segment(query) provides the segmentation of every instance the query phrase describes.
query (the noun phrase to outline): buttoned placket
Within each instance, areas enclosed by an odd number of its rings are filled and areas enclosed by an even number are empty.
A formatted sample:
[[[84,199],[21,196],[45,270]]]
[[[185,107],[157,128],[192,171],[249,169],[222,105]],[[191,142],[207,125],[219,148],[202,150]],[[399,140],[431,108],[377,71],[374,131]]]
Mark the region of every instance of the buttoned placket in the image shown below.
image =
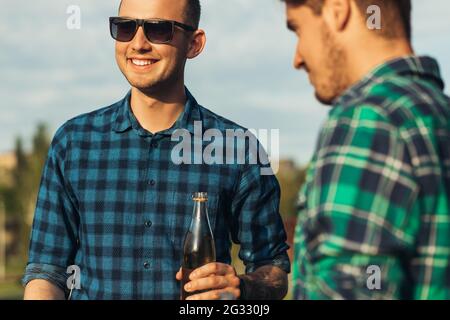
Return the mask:
[[[158,149],[160,138],[158,134],[154,135],[153,134],[141,138],[145,139],[146,150],[142,153],[146,158],[145,178],[146,184],[143,200],[143,209],[141,219],[141,224],[143,237],[142,241],[143,247],[143,267],[144,271],[143,276],[143,289],[146,292],[152,292],[154,289],[151,279],[152,279],[152,269],[157,268],[156,265],[158,262],[158,257],[155,257],[154,251],[155,241],[154,234],[158,219],[155,215],[156,213],[156,203],[158,191],[158,164],[160,154]]]

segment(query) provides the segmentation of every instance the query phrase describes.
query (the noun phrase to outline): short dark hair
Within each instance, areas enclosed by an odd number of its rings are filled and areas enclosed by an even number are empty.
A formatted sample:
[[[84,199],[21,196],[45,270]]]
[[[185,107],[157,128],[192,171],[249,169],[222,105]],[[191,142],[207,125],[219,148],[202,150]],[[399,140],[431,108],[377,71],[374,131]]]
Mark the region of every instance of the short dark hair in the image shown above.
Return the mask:
[[[405,36],[410,42],[412,33],[411,28],[411,11],[412,9],[411,0],[354,0],[360,11],[365,15],[368,7],[372,5],[376,5],[380,7],[383,13],[384,21],[390,27],[382,28],[379,32],[380,35],[387,38],[396,38]],[[293,5],[305,5],[311,8],[315,14],[319,15],[321,14],[323,5],[325,0],[280,0]]]
[[[201,14],[201,7],[200,0],[185,0],[187,1],[187,5],[186,14],[187,23],[191,24],[196,30],[199,26]]]
[[[186,4],[187,8],[186,7],[185,13],[186,23],[190,24],[193,27],[197,29],[199,26],[201,14],[201,7],[200,0],[186,0]],[[122,1],[121,0],[119,7],[119,12],[122,5]]]

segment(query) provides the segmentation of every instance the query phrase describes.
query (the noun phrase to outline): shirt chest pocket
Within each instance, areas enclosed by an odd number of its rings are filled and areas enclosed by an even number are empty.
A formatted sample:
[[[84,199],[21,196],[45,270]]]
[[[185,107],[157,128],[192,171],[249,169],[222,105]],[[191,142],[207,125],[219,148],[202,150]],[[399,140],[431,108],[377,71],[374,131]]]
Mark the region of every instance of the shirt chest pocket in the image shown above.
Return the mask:
[[[194,205],[194,201],[192,199],[192,194],[184,193],[173,193],[173,204],[172,208],[175,208],[174,212],[171,212],[165,216],[166,232],[174,248],[175,255],[181,258],[182,254],[183,244],[186,233],[189,229],[191,223]],[[215,234],[217,217],[219,213],[219,195],[216,193],[212,193],[208,192],[208,199],[207,203],[208,217],[213,235]]]

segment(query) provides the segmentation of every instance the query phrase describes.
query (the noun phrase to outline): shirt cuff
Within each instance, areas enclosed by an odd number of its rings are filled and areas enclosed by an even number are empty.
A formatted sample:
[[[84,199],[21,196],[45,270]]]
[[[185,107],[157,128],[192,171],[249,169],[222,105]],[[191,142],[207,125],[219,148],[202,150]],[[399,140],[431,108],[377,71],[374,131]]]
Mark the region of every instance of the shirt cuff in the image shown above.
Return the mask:
[[[283,253],[270,260],[260,261],[256,263],[248,263],[246,266],[246,273],[251,273],[255,271],[260,267],[268,265],[270,265],[278,267],[284,271],[289,274],[291,271],[291,267],[289,258],[287,254],[288,253]]]
[[[25,273],[22,279],[22,285],[25,287],[31,280],[40,279],[46,280],[57,286],[61,289],[67,294],[67,287],[66,283],[69,275],[66,273],[66,269],[58,266],[47,264],[29,263],[25,269]]]

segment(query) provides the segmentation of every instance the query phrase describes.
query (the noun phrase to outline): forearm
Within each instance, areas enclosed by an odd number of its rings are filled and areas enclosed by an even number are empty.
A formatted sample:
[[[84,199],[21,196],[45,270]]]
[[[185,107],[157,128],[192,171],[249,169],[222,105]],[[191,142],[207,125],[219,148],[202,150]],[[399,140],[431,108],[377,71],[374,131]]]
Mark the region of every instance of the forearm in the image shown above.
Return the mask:
[[[26,285],[24,295],[24,300],[65,300],[65,296],[63,290],[49,281],[41,279],[36,279],[31,281]]]
[[[280,300],[284,298],[287,293],[288,287],[288,278],[286,272],[277,267],[268,265],[258,268],[255,272],[238,276],[243,280],[244,284],[243,296],[240,298],[247,300]]]

